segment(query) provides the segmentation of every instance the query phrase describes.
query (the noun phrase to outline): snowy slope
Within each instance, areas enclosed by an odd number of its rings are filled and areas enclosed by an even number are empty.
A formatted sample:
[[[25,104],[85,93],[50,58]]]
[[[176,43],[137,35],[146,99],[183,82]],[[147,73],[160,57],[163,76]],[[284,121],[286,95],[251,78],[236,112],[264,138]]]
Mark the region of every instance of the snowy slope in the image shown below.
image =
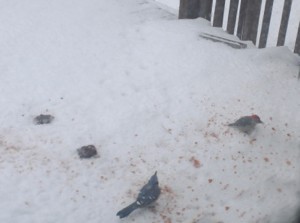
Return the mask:
[[[154,2],[142,0],[88,0],[84,1],[74,0],[54,1],[38,0],[2,0],[0,10],[0,76],[1,80],[0,155],[0,222],[13,223],[26,223],[43,222],[47,223],[112,222],[220,222],[228,223],[237,222],[282,222],[280,218],[292,215],[298,200],[296,194],[300,192],[300,140],[299,127],[300,121],[299,84],[297,77],[299,59],[286,48],[236,50],[220,43],[211,42],[198,37],[203,32],[227,36],[222,30],[210,28],[208,22],[200,19],[184,21],[158,7]],[[120,221],[115,215],[119,210],[134,200],[140,188],[156,170],[163,191],[154,208],[136,211],[126,219]],[[264,122],[252,136],[246,136],[225,125],[241,116],[257,113]],[[95,144],[101,157],[89,160],[79,160],[75,149],[88,144]],[[32,118],[42,113],[49,113],[56,117],[51,125],[33,125]]]

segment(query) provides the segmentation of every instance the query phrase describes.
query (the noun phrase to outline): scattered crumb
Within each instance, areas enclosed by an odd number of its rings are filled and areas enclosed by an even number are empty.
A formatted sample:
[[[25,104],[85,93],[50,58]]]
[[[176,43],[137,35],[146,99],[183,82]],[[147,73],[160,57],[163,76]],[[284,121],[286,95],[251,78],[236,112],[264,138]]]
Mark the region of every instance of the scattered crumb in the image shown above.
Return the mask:
[[[244,193],[246,191],[242,190],[235,196],[237,197],[241,197]]]
[[[168,186],[166,185],[165,185],[162,190],[167,193],[173,193],[172,189]]]
[[[265,162],[269,162],[269,158],[265,157],[264,160]]]
[[[213,179],[208,179],[208,182],[211,183],[212,183]]]
[[[219,139],[218,135],[215,133],[210,133],[210,136],[214,138]]]
[[[163,220],[164,223],[172,223],[171,219],[170,218],[166,216],[161,214],[161,216]]]
[[[286,164],[289,165],[291,165],[291,162],[288,160],[286,160]]]
[[[100,179],[103,180],[107,181],[108,179],[108,178],[104,176],[100,176]]]
[[[226,184],[223,188],[223,190],[226,190],[229,186],[229,184]]]
[[[227,206],[225,208],[226,212],[227,211],[231,208]]]
[[[193,166],[196,168],[200,168],[201,166],[201,165],[200,161],[193,156],[194,157],[191,157],[189,161],[192,162]]]
[[[282,189],[281,188],[277,188],[277,190],[280,194],[282,191]]]
[[[246,213],[247,212],[244,212],[238,217],[242,218]]]

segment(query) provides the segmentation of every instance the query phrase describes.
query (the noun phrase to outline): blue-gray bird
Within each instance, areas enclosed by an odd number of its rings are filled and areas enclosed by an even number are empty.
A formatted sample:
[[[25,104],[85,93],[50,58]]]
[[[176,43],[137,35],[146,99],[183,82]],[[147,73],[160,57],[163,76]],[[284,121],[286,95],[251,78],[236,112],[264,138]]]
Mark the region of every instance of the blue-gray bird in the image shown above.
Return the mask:
[[[242,117],[233,123],[227,125],[233,127],[247,134],[250,134],[254,129],[256,125],[256,124],[263,123],[260,119],[259,116],[255,115],[250,115],[252,116],[246,116]]]
[[[123,218],[127,216],[132,212],[138,208],[141,208],[147,206],[157,200],[161,192],[158,181],[157,174],[157,170],[152,177],[149,180],[147,184],[143,186],[139,193],[137,198],[136,201],[131,204],[118,212],[117,215],[118,216],[121,218]]]

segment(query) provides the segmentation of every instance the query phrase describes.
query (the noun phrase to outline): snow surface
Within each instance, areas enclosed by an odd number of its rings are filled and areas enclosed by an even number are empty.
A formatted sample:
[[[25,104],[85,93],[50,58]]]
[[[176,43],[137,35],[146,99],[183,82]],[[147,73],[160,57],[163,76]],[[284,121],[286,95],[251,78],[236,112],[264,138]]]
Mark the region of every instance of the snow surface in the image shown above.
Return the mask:
[[[57,223],[142,222],[229,223],[235,222],[280,223],[291,217],[299,200],[300,187],[300,136],[299,132],[300,116],[300,86],[297,80],[299,58],[284,47],[261,50],[254,49],[236,50],[226,45],[209,41],[198,37],[203,32],[233,38],[221,30],[210,27],[208,22],[202,19],[188,20],[177,20],[177,16],[161,9],[154,1],[140,0],[63,0],[27,0],[2,0],[0,10],[0,67],[1,87],[0,172],[0,222],[13,223]],[[135,211],[127,218],[120,220],[115,214],[122,208],[134,200],[139,190],[156,170],[163,192],[154,207]],[[250,137],[227,127],[226,124],[242,116],[257,113],[264,122]],[[80,161],[75,149],[93,143],[98,148],[99,158]],[[33,118],[41,113],[56,116],[51,125],[33,125]]]
[[[179,4],[180,6],[180,0],[153,0],[157,3],[159,3],[168,7],[170,11],[171,8],[178,16]],[[161,5],[160,6],[161,8]]]

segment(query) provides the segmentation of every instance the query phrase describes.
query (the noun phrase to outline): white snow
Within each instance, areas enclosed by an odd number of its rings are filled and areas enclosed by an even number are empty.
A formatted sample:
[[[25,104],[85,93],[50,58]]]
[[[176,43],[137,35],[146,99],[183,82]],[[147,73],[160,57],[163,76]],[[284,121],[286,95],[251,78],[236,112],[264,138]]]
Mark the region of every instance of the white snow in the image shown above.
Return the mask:
[[[168,7],[177,11],[178,11],[180,3],[180,0],[153,0],[164,5],[168,6]]]
[[[189,20],[177,20],[177,16],[164,10],[151,0],[63,0],[27,0],[2,0],[0,10],[0,90],[1,122],[0,135],[0,222],[13,223],[44,223],[155,222],[221,222],[228,223],[237,222],[278,223],[292,215],[299,200],[300,184],[300,136],[299,132],[300,116],[300,85],[297,79],[299,58],[286,47],[277,48],[236,50],[226,45],[209,41],[198,37],[203,32],[234,39],[220,29],[211,28],[207,21],[201,19]],[[139,190],[156,170],[163,191],[154,208],[139,209],[125,219],[119,220],[115,213],[134,200]],[[264,123],[249,137],[225,126],[242,115],[258,114]],[[98,148],[99,158],[80,161],[75,149],[93,143]],[[33,118],[41,113],[55,116],[54,123],[47,125],[33,125]]]

